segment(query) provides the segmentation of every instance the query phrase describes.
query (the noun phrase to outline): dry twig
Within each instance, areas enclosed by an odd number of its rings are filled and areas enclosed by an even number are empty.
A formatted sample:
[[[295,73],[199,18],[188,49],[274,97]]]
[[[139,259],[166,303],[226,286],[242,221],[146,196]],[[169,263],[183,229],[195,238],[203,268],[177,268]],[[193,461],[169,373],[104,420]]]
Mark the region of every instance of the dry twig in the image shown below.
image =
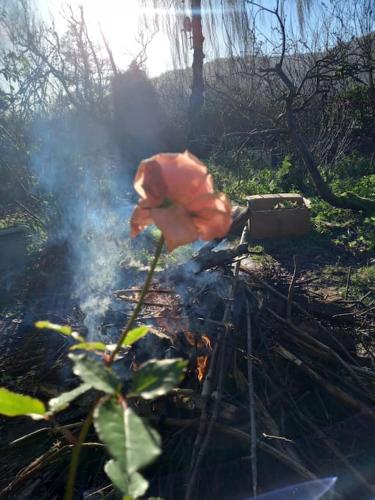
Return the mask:
[[[252,484],[252,492],[255,497],[257,494],[257,464],[256,441],[257,432],[256,429],[256,422],[255,407],[254,392],[253,369],[253,359],[252,354],[253,350],[252,343],[252,328],[250,310],[248,299],[246,302],[246,309],[247,331],[247,349],[248,357],[247,361],[248,381],[249,406],[250,422],[251,448],[250,452],[251,460]]]
[[[292,278],[289,287],[288,291],[287,304],[287,321],[291,321],[292,304],[294,289],[297,277],[297,266],[296,257],[295,255],[293,256],[294,268]]]

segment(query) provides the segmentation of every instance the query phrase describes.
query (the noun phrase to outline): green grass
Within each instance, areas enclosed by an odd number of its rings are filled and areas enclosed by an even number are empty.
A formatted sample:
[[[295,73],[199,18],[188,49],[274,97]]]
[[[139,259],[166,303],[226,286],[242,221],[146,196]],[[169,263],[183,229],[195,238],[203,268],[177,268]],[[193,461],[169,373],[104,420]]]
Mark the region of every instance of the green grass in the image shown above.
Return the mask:
[[[353,300],[357,300],[361,299],[367,295],[364,302],[371,306],[375,291],[375,266],[359,265],[356,267],[350,267],[337,264],[335,265],[322,265],[318,270],[307,272],[307,279],[314,277],[318,278],[317,282],[322,288],[334,290],[344,298],[346,295],[347,282],[350,271],[350,278],[347,299]]]
[[[365,295],[369,290],[373,294],[375,291],[375,264],[370,266],[363,266],[356,270],[352,273],[351,280],[351,293],[358,297]]]

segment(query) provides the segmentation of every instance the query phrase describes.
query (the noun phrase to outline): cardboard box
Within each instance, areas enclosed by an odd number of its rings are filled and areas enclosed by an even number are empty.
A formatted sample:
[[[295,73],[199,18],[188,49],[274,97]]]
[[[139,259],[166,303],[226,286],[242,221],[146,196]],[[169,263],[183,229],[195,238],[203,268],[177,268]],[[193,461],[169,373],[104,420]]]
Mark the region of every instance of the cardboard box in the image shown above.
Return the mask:
[[[305,200],[301,195],[294,193],[279,193],[281,194],[258,195],[248,197],[248,205],[250,209],[249,226],[249,233],[251,238],[256,239],[280,238],[307,234],[311,229],[310,213]]]

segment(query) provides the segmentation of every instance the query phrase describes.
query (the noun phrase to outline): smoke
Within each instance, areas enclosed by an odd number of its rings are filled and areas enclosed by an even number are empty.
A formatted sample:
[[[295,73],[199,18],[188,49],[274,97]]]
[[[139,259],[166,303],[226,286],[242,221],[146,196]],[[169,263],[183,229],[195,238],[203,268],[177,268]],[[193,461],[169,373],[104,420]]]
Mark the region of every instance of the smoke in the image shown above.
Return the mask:
[[[71,113],[53,119],[41,120],[33,125],[32,140],[31,168],[37,189],[41,190],[46,201],[45,215],[48,220],[48,241],[54,244],[62,244],[68,247],[67,261],[69,265],[72,294],[84,315],[84,323],[87,328],[89,341],[101,335],[99,328],[108,309],[113,306],[112,291],[119,286],[129,286],[132,273],[123,271],[124,263],[128,266],[140,263],[141,255],[131,250],[129,239],[129,220],[133,208],[132,199],[134,192],[129,172],[134,170],[134,164],[124,165],[124,150],[118,155],[112,153],[116,150],[106,128],[86,116]],[[214,285],[219,279],[216,273],[197,273],[196,264],[189,259],[203,245],[201,241],[179,249],[163,259],[166,275],[174,278],[177,291],[185,304],[191,305],[191,290],[199,291]],[[220,297],[228,291],[222,282],[217,293]]]
[[[69,250],[68,257],[72,280],[72,292],[85,316],[84,322],[90,339],[97,337],[97,329],[110,304],[110,292],[118,282],[120,274],[120,263],[127,252],[128,221],[132,208],[129,191],[130,182],[128,176],[119,159],[107,151],[113,151],[106,129],[85,116],[70,116],[56,118],[56,120],[41,121],[34,126],[32,139],[35,146],[32,155],[31,166],[36,185],[49,197],[46,207],[49,229],[48,239],[54,242],[66,242]]]

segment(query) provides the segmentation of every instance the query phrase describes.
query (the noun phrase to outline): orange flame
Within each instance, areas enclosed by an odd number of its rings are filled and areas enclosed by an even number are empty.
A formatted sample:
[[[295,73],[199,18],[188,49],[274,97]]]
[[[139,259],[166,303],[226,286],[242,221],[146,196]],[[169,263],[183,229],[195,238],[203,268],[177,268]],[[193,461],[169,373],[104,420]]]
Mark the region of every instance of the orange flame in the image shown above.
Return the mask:
[[[211,342],[209,337],[205,335],[198,336],[191,332],[186,331],[185,334],[186,338],[190,345],[194,346],[197,349],[201,349],[205,348],[211,350],[212,350]],[[198,356],[196,362],[196,372],[199,382],[203,381],[207,371],[208,365],[208,356]]]
[[[208,365],[208,356],[201,356],[197,358],[197,376],[199,381],[202,382],[206,374],[207,369]],[[208,336],[202,335],[201,340],[202,345],[210,350],[212,350],[212,348],[210,340]]]

